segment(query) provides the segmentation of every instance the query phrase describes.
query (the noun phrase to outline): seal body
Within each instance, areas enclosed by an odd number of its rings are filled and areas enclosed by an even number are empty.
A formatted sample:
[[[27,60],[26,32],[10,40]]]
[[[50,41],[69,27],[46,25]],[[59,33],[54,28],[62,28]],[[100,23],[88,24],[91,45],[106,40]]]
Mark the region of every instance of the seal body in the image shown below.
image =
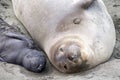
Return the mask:
[[[13,64],[17,64],[22,66],[31,71],[36,72],[40,72],[45,68],[46,60],[44,55],[42,51],[40,51],[36,45],[31,39],[27,37],[19,31],[20,30],[16,27],[11,26],[4,21],[0,18],[0,61],[5,62],[11,63]]]
[[[17,17],[24,25],[32,37],[46,53],[48,57],[51,62],[58,70],[62,72],[66,72],[70,73],[71,72],[75,72],[91,68],[109,59],[112,53],[115,43],[115,31],[112,19],[111,18],[107,11],[105,6],[102,0],[43,0],[23,0],[25,1],[19,0],[12,0],[15,14]]]

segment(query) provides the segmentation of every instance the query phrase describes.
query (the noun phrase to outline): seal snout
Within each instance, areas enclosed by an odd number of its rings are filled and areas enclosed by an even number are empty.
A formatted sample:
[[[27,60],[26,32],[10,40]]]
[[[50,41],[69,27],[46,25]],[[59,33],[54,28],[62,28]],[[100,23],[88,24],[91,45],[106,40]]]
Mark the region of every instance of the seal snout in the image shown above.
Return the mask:
[[[68,46],[67,50],[66,48],[67,59],[73,63],[77,63],[79,61],[81,53],[80,51],[80,47],[76,45],[72,45]]]
[[[64,44],[60,46],[59,47],[57,51],[57,54],[55,56],[55,61],[54,59],[56,66],[56,68],[62,72],[70,73],[73,72],[78,72],[81,68],[82,63],[83,65],[83,61],[81,57],[81,49],[79,45],[72,43],[68,44]]]

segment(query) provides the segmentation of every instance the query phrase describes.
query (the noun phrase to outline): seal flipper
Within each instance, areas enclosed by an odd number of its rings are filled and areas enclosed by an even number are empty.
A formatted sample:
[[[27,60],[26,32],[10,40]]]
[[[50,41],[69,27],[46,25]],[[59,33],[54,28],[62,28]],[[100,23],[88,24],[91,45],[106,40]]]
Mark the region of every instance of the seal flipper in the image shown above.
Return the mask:
[[[41,50],[38,46],[37,43],[36,45],[34,41],[33,43],[33,40],[29,37],[28,37],[23,34],[10,32],[8,33],[6,33],[6,35],[7,37],[16,39],[20,40],[25,41],[25,43],[28,45],[26,46],[32,49]]]
[[[80,7],[86,9],[96,0],[80,0]]]
[[[116,53],[114,56],[116,59],[120,59],[120,53]]]
[[[6,33],[6,35],[7,37],[16,39],[26,41],[24,42],[28,43],[28,47],[31,48],[33,47],[33,42],[29,37],[28,39],[25,35],[13,33],[14,32],[8,32],[10,33]]]
[[[113,53],[112,57],[117,58],[115,59],[120,59],[120,50],[119,49],[115,47]]]
[[[5,62],[5,60],[4,59],[0,57],[0,61]]]

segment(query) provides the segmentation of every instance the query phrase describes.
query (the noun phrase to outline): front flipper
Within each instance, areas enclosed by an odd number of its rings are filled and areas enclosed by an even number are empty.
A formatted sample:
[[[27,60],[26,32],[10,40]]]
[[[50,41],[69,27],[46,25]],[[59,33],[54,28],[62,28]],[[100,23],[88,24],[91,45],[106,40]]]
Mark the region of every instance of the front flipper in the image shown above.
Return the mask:
[[[5,60],[4,59],[0,57],[0,61],[5,62]]]
[[[86,9],[96,0],[80,0],[79,4],[80,2],[80,7]]]
[[[120,50],[116,48],[115,49],[113,55],[114,58],[119,59],[120,59]]]
[[[6,36],[13,39],[17,39],[22,41],[26,41],[24,42],[28,43],[28,47],[31,48],[33,47],[33,41],[29,38],[24,35],[23,35],[19,33],[18,33],[9,32],[5,34]]]

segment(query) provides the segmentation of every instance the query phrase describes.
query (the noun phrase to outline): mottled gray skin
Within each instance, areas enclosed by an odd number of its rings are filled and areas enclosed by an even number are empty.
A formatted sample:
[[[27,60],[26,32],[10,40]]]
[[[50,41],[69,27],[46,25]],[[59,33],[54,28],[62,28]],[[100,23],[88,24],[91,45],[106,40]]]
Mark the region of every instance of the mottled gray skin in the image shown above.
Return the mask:
[[[34,72],[41,72],[45,67],[46,61],[45,56],[44,56],[42,51],[39,51],[39,49],[31,39],[20,33],[20,31],[19,31],[13,27],[9,25],[0,18],[0,61],[5,62],[16,64],[23,66],[27,69]]]

